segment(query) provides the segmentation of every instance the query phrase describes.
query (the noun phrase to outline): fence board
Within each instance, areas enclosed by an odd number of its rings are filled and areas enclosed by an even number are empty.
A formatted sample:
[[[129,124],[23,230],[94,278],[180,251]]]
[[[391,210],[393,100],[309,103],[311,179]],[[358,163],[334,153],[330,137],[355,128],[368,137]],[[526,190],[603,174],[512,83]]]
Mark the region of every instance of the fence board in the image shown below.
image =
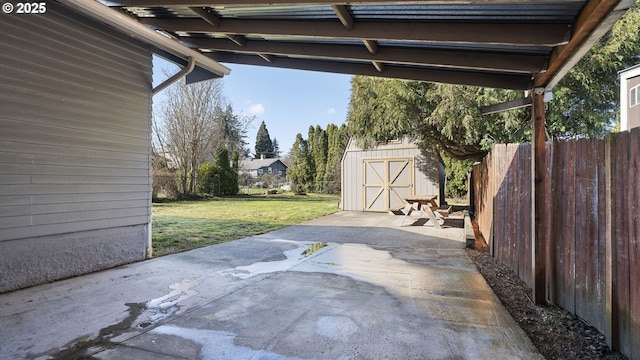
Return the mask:
[[[507,166],[505,176],[505,180],[506,184],[505,189],[505,207],[509,210],[505,217],[507,228],[505,234],[507,244],[506,253],[507,262],[509,266],[516,274],[519,272],[518,259],[518,245],[519,240],[518,233],[520,231],[518,221],[519,208],[521,207],[519,201],[519,196],[517,188],[521,168],[517,162],[518,158],[516,156],[518,149],[518,144],[508,144],[506,151],[506,162]]]
[[[548,287],[549,289],[548,297],[550,301],[557,304],[561,304],[562,290],[559,285],[559,281],[562,271],[559,259],[562,258],[562,236],[563,229],[559,220],[554,217],[559,217],[566,212],[566,204],[561,198],[563,181],[565,173],[561,170],[565,163],[563,155],[564,154],[562,142],[553,145],[553,157],[550,169],[552,181],[552,190],[553,196],[551,196],[553,216],[554,220],[551,225],[551,242],[549,252],[555,255],[548,259],[551,264],[549,271],[547,274],[549,281]]]
[[[494,250],[496,258],[503,263],[505,263],[505,224],[504,217],[507,212],[507,210],[504,205],[505,193],[500,190],[504,181],[504,173],[505,163],[504,159],[506,151],[506,145],[497,145],[493,148],[495,152],[494,163],[496,174],[496,185],[495,192],[494,212],[496,215],[494,218]]]
[[[617,319],[620,349],[624,353],[629,353],[631,349],[630,345],[629,308],[629,261],[628,257],[629,251],[629,218],[626,213],[622,213],[617,217],[616,232],[616,247],[617,251],[616,258],[617,269],[616,274],[616,280],[617,288],[614,297],[614,301],[618,310]],[[625,188],[629,180],[629,176],[624,176],[625,172],[624,170],[628,165],[629,158],[628,153],[628,142],[626,136],[616,136],[614,156],[616,160],[614,174],[620,174],[615,184],[616,190],[616,202],[615,209],[627,209],[631,200],[628,196]]]
[[[545,198],[547,199],[543,213],[543,227],[545,230],[544,235],[547,240],[547,245],[545,251],[546,257],[546,267],[547,291],[553,288],[551,279],[554,272],[555,265],[553,260],[555,257],[555,247],[553,233],[553,218],[555,206],[554,195],[554,186],[552,170],[555,164],[554,159],[554,150],[553,143],[547,141],[546,146],[546,152],[547,156],[543,159],[544,163],[544,169],[550,170],[544,173],[544,182],[547,184]],[[523,225],[531,229],[531,217],[528,217]],[[532,244],[530,233],[526,243],[530,248]],[[530,170],[530,166],[526,166],[523,161],[523,168]],[[548,291],[547,299],[551,298]],[[531,253],[530,249],[527,253]],[[531,270],[527,273],[531,274]]]
[[[571,312],[575,312],[575,216],[575,163],[576,141],[569,141],[563,144],[567,146],[563,149],[561,168],[557,169],[562,172],[562,182],[566,186],[561,190],[560,199],[563,204],[563,212],[556,217],[556,221],[560,220],[560,227],[561,231],[558,243],[560,246],[559,250],[558,279],[557,279],[560,295],[559,300],[559,304]]]
[[[589,170],[591,158],[587,141],[581,140],[576,142],[575,187],[575,236],[574,240],[575,292],[575,313],[580,316],[587,313],[586,300],[589,291],[588,286],[589,269],[590,265],[588,253],[590,250],[591,239],[589,239],[587,226],[590,212],[591,212],[590,199],[591,192],[589,188],[590,182]]]
[[[629,280],[629,313],[630,339],[635,339],[629,345],[630,349],[629,353],[631,358],[636,358],[640,357],[640,319],[640,288],[637,275],[640,270],[640,254],[638,240],[640,233],[640,222],[638,218],[638,214],[640,201],[640,168],[639,164],[640,160],[639,129],[637,129],[630,134],[629,145],[629,164],[628,168],[629,174],[627,185],[629,191],[628,195],[629,205],[627,213],[629,217]]]
[[[492,238],[493,234],[492,228],[493,226],[493,208],[494,188],[495,176],[489,176],[490,171],[493,174],[492,161],[493,156],[491,152],[483,161],[480,165],[475,166],[472,168],[474,181],[474,200],[475,216],[479,229],[492,252],[493,246]]]
[[[594,326],[602,331],[606,328],[607,307],[606,304],[606,276],[607,272],[606,261],[606,216],[605,212],[607,208],[606,200],[606,160],[605,141],[595,141],[596,147],[595,152],[598,160],[596,167],[598,207],[597,230],[595,237],[597,244],[596,248],[598,263],[593,267],[596,272],[597,277],[595,282],[596,286],[596,303],[598,307],[593,312],[598,315],[597,321],[594,318]]]
[[[531,248],[531,207],[525,204],[531,204],[531,166],[521,166],[522,171],[519,180],[519,195],[518,200],[520,206],[516,206],[520,209],[519,219],[520,223],[519,228],[520,237],[519,258],[519,276],[530,288],[532,285],[532,264],[530,260]],[[518,148],[518,160],[520,164],[531,164],[531,148],[529,144],[524,144]]]
[[[587,156],[581,161],[576,162],[575,167],[575,194],[575,230],[574,237],[566,240],[573,240],[574,252],[575,279],[574,283],[575,289],[575,313],[580,314],[584,312],[582,304],[586,292],[587,272],[587,261],[585,248],[588,248],[590,242],[587,238],[587,231],[586,227],[589,209],[587,197],[589,184],[588,164],[591,157]],[[576,141],[576,156],[584,157],[588,152],[586,141]]]
[[[546,188],[543,223],[550,246],[546,250],[547,261],[548,299],[574,313],[611,337],[608,342],[632,359],[640,359],[640,303],[640,242],[640,128],[627,133],[608,134],[608,145],[602,140],[577,140],[548,143],[544,178],[550,186]],[[513,269],[521,279],[531,286],[531,180],[530,144],[517,146],[513,145],[496,145],[483,164],[474,169],[474,188],[479,195],[475,202],[480,230],[492,233],[492,255]],[[611,176],[607,177],[606,164],[609,164]],[[611,259],[607,261],[607,249],[611,249]]]
[[[596,142],[592,140],[581,140],[577,142],[578,158],[576,176],[576,259],[576,314],[593,325],[602,326],[600,319],[599,284],[598,268],[600,260],[598,252],[599,247],[598,230],[598,219],[600,211],[598,201],[598,165],[598,158]]]

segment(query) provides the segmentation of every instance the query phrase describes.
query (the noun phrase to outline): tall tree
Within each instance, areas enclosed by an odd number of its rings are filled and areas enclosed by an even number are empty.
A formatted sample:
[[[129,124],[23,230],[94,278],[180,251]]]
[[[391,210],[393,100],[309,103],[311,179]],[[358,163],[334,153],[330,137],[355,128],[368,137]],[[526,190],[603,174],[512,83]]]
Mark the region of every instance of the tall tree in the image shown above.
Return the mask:
[[[313,133],[313,138],[309,138],[309,142],[313,144],[311,147],[315,168],[315,192],[319,193],[323,193],[326,191],[324,183],[324,178],[326,170],[326,166],[328,149],[328,141],[326,131],[321,128],[318,124]]]
[[[348,137],[347,128],[344,124],[339,127],[334,124],[329,124],[326,130],[328,146],[326,164],[324,178],[325,189],[327,193],[335,194],[339,194],[341,190],[341,160],[348,142]]]
[[[307,135],[308,134],[306,142],[307,144],[307,148],[309,155],[309,164],[311,171],[311,178],[313,182],[316,177],[316,166],[314,156],[313,157],[315,142],[314,144],[315,134],[315,127],[310,124]],[[309,191],[315,190],[315,184],[309,188]]]
[[[354,76],[351,81],[351,94],[347,118],[349,130],[357,139],[360,145],[368,147],[392,138],[399,138],[407,134],[412,134],[412,121],[426,117],[433,108],[424,95],[427,89],[433,85],[426,83],[358,76]]]
[[[513,133],[505,130],[513,124],[509,117],[498,114],[482,117],[480,113],[480,107],[489,104],[509,100],[522,94],[510,91],[412,81],[364,78],[356,76],[352,81],[352,93],[348,116],[349,131],[357,138],[360,145],[366,147],[391,139],[408,135],[418,142],[422,148],[446,152],[449,156],[459,159],[479,159],[486,154],[487,141],[501,140]]]
[[[154,126],[157,138],[177,168],[179,195],[193,195],[196,191],[199,167],[204,162],[207,152],[211,147],[216,134],[216,126],[222,115],[225,101],[223,95],[221,82],[213,80],[187,85],[182,81],[167,89],[167,100],[162,104],[160,112],[162,120],[162,124]]]
[[[307,141],[303,139],[302,134],[297,134],[295,143],[294,143],[291,151],[293,164],[288,168],[287,173],[292,183],[293,190],[298,193],[303,193],[312,190],[311,186],[313,185],[313,171],[311,164],[312,160]]]
[[[215,147],[212,151],[212,155],[215,156],[218,147],[223,147],[227,149],[232,153],[237,151],[242,157],[246,157],[249,153],[248,144],[246,140],[247,132],[248,127],[254,118],[241,115],[234,113],[232,106],[230,104],[226,104],[217,121],[215,127],[213,143]]]
[[[601,137],[614,126],[619,119],[619,81],[617,77],[618,71],[640,63],[640,1],[636,1],[634,5],[615,23],[610,32],[606,34],[560,82],[553,90],[554,99],[549,104],[549,108],[547,112],[547,131],[553,138],[569,138],[579,134],[591,137]]]
[[[269,134],[268,130],[264,121],[262,121],[257,133],[256,137],[255,148],[255,158],[274,158],[274,149],[272,141]]]
[[[530,115],[528,109],[511,111],[485,116],[480,115],[480,107],[523,97],[521,92],[495,89],[396,80],[374,79],[355,76],[352,81],[352,91],[348,117],[350,131],[358,138],[360,144],[367,146],[392,138],[408,134],[420,142],[422,147],[442,150],[454,159],[478,159],[484,156],[493,143],[529,141],[530,137]],[[547,129],[551,137],[565,138],[579,136],[597,137],[602,135],[613,125],[619,106],[617,95],[618,86],[616,72],[639,61],[640,47],[640,6],[637,2],[615,25],[611,32],[582,59],[578,64],[554,89],[554,99],[548,106]]]
[[[272,140],[273,152],[275,158],[279,158],[281,154],[281,149],[280,151],[279,143],[275,137]]]
[[[226,148],[220,147],[217,151],[215,159],[215,163],[206,163],[201,166],[199,172],[199,179],[198,188],[199,192],[204,194],[227,195],[234,195],[239,192],[238,181],[238,174],[232,165],[229,157],[229,153]]]

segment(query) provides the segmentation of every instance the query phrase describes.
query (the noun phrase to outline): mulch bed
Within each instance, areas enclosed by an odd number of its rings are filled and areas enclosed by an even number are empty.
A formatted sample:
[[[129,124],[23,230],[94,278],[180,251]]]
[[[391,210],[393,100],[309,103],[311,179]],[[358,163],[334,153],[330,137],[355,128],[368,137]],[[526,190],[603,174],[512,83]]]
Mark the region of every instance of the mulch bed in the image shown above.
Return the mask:
[[[627,359],[622,353],[610,351],[605,341],[605,336],[575,315],[555,305],[541,306],[534,304],[531,299],[531,289],[508,267],[500,263],[490,255],[486,243],[478,230],[477,223],[473,221],[476,238],[476,250],[467,249],[467,253],[494,292],[514,319],[527,334],[539,351],[548,359]]]

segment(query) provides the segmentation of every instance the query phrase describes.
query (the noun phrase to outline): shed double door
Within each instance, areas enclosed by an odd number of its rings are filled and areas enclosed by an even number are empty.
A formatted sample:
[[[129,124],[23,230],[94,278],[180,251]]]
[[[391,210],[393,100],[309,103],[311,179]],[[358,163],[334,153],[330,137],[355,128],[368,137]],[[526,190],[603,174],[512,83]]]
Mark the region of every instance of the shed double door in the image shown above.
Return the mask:
[[[413,158],[384,158],[382,159],[363,159],[363,210],[385,212],[394,207],[399,206],[404,204],[404,198],[413,195],[413,181],[414,177],[413,170]]]

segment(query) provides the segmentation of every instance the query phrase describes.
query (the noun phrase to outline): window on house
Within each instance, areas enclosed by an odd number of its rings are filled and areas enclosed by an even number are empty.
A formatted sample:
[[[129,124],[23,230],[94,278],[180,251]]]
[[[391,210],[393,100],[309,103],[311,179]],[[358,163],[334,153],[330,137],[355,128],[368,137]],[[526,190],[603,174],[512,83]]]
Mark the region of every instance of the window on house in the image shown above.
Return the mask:
[[[268,173],[271,174],[273,173],[273,171],[272,167],[268,167]]]
[[[262,175],[263,173],[263,169],[258,169],[257,171],[258,175]]]
[[[278,173],[279,176],[284,176],[284,170],[279,170]]]
[[[639,104],[640,102],[640,85],[634,86],[636,87],[631,88],[630,92],[629,107],[633,107]]]

